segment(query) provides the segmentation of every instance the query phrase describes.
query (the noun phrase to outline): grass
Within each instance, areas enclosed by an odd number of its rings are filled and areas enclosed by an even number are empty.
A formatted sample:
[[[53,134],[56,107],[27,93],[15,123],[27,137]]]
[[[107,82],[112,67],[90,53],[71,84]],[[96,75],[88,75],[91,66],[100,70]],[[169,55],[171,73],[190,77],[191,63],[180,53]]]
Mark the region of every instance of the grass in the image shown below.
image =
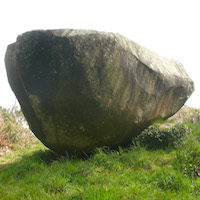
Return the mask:
[[[158,148],[153,150],[139,145],[133,145],[128,148],[124,148],[120,147],[115,150],[111,150],[105,147],[97,150],[92,156],[83,158],[78,157],[78,155],[71,157],[67,155],[61,156],[54,153],[45,147],[41,143],[37,143],[24,149],[20,149],[8,153],[0,157],[0,199],[5,200],[41,200],[45,199],[70,200],[118,200],[139,199],[143,200],[162,199],[177,199],[196,200],[200,199],[200,178],[198,174],[200,174],[200,122],[196,123],[190,123],[186,124],[193,130],[191,134],[186,135],[186,137],[178,148],[169,147],[164,149]]]
[[[188,146],[191,138],[188,138],[181,150],[147,150],[143,147],[133,145],[130,148],[126,149],[120,147],[119,150],[100,149],[93,155],[87,158],[83,158],[64,156],[60,156],[50,151],[41,144],[37,144],[33,147],[25,150],[20,150],[6,155],[5,159],[14,161],[1,168],[0,175],[0,199],[51,199],[89,199],[93,200],[120,199],[195,199],[200,199],[200,180],[195,171],[194,162],[199,153],[199,144]]]

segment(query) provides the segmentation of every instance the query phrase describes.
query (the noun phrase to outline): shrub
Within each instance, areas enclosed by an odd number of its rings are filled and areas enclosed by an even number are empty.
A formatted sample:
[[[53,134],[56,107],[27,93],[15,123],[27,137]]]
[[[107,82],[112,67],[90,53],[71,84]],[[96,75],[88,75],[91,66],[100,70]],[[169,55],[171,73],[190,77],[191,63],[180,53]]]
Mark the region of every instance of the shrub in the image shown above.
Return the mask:
[[[21,110],[19,110],[15,105],[12,109],[7,109],[0,107],[0,155],[3,154],[12,149],[21,149],[37,141],[36,139],[27,127],[28,127],[25,119],[23,115]]]
[[[177,113],[167,120],[168,122],[172,121],[173,122],[175,121],[176,122],[178,121],[182,123],[189,123],[196,124],[200,123],[200,109],[190,107],[186,106],[183,106]]]
[[[135,138],[136,144],[138,144],[142,146],[146,146],[148,150],[149,149],[160,149],[160,148],[164,149],[170,146],[171,147],[175,148],[179,145],[181,145],[186,135],[191,133],[191,129],[186,126],[186,125],[181,124],[177,124],[170,128],[162,128],[158,125],[152,125],[150,126],[146,129],[138,136]]]

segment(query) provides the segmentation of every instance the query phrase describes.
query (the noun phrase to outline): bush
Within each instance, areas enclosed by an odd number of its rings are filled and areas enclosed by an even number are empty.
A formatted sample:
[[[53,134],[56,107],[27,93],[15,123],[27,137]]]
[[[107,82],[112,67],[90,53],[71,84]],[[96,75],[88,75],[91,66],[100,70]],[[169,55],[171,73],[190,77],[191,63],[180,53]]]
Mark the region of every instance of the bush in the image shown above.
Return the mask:
[[[167,120],[168,122],[173,121],[171,122],[176,122],[178,121],[182,123],[189,123],[196,124],[200,123],[200,109],[190,107],[186,106],[183,106],[177,113]]]
[[[10,150],[15,149],[21,149],[33,143],[37,142],[35,136],[29,131],[27,123],[23,115],[21,110],[19,110],[15,105],[12,109],[7,109],[0,107],[0,155],[6,153]]]
[[[150,126],[146,129],[138,136],[135,139],[136,144],[138,144],[142,146],[146,146],[148,150],[149,149],[160,149],[160,148],[164,149],[168,147],[176,148],[178,146],[182,144],[186,135],[191,133],[191,129],[186,126],[186,125],[181,124],[177,124],[170,128],[162,128],[158,125],[152,125]]]

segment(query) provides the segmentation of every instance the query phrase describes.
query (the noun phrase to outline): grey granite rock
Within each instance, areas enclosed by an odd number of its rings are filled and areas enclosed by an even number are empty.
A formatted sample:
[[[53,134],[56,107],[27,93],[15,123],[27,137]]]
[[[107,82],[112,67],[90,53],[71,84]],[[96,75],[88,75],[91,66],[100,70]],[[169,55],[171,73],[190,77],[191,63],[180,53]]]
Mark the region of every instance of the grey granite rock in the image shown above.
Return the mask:
[[[154,121],[161,118],[165,119],[171,116],[181,108],[194,90],[194,86],[192,81],[185,71],[183,67],[178,61],[162,57],[138,44],[133,42],[119,34],[101,32],[85,30],[38,30],[25,33],[17,37],[17,42],[8,46],[5,58],[7,73],[9,82],[21,106],[23,112],[34,134],[47,146],[51,149],[59,153],[67,152],[72,153],[75,151],[90,153],[96,147],[107,146],[114,147],[118,145],[125,145],[131,143],[132,138],[139,134],[146,127]]]

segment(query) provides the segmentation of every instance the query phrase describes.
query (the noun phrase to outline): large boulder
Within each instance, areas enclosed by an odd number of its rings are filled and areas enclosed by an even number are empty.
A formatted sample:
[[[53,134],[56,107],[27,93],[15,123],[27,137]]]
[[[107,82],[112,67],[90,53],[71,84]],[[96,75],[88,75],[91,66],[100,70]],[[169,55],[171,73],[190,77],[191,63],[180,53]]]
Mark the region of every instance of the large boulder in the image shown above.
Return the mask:
[[[194,86],[192,81],[185,71],[182,65],[175,60],[164,58],[132,41],[118,34],[84,30],[67,30],[40,30],[28,32],[18,36],[17,42],[8,46],[5,58],[7,73],[9,82],[21,106],[23,112],[34,134],[49,148],[59,153],[67,152],[71,153],[75,151],[89,153],[96,147],[107,146],[114,147],[118,145],[125,145],[131,143],[133,137],[137,136],[140,132],[155,120],[160,118],[165,119],[171,116],[181,108],[194,90]]]

